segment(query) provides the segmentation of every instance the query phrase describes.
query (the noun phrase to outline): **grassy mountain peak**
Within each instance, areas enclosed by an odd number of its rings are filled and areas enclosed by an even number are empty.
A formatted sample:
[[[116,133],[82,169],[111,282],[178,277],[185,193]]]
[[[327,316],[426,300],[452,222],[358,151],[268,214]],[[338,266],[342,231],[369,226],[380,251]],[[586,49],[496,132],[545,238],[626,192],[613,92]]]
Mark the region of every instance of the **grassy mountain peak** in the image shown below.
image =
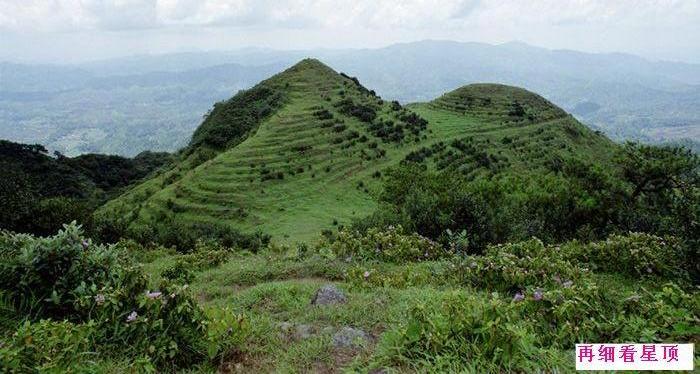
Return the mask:
[[[500,84],[480,83],[482,84],[472,84],[464,86],[447,93],[432,101],[431,105],[437,108],[445,109],[464,114],[485,116],[514,122],[523,121],[533,122],[550,120],[567,116],[566,112],[541,96],[522,88]]]
[[[604,157],[612,145],[606,138],[597,135],[539,96],[518,88],[498,85],[470,85],[446,94],[431,102],[406,106],[383,100],[353,77],[336,72],[316,59],[306,59],[224,102],[217,103],[194,134],[181,162],[105,205],[96,215],[104,217],[123,217],[120,225],[134,236],[162,236],[161,229],[175,225],[221,224],[244,231],[261,230],[282,241],[312,239],[322,230],[365,216],[377,206],[375,201],[385,170],[404,162],[418,162],[439,170],[446,169],[465,174],[493,174],[542,166],[552,158],[586,152]]]
[[[318,60],[307,58],[282,72],[268,79],[261,82],[250,89],[241,91],[230,99],[215,104],[213,108],[207,114],[203,122],[196,130],[188,146],[188,151],[192,152],[199,147],[204,146],[218,150],[226,149],[236,145],[256,130],[260,123],[279,109],[288,101],[300,95],[307,95],[312,92],[326,98],[328,92],[342,83],[345,78]]]

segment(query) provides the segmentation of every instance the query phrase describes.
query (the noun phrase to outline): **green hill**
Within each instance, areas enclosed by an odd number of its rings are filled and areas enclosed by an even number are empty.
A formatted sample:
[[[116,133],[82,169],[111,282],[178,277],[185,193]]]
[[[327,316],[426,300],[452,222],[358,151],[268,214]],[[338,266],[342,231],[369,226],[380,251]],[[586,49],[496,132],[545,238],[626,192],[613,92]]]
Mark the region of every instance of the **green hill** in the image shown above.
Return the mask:
[[[376,205],[373,195],[378,191],[383,170],[405,161],[423,162],[435,169],[452,170],[466,174],[495,174],[540,168],[557,158],[584,154],[589,157],[607,160],[614,146],[608,139],[591,131],[562,110],[536,94],[514,87],[487,84],[469,85],[446,94],[431,102],[402,106],[395,102],[385,102],[353,78],[333,70],[317,60],[307,59],[224,102],[217,103],[194,134],[191,143],[179,154],[180,160],[174,167],[155,176],[106,204],[95,215],[104,219],[116,219],[133,236],[157,234],[161,228],[177,223],[188,225],[204,223],[222,224],[244,232],[262,231],[281,241],[309,240],[322,231],[370,214]]]
[[[92,209],[102,204],[110,198],[116,196],[128,186],[140,180],[170,161],[171,155],[166,153],[143,152],[132,159],[114,155],[87,154],[71,158],[57,153],[51,156],[44,146],[23,144],[0,140],[0,220],[0,230],[10,230],[45,235],[53,233],[65,223],[76,219],[87,225]]]

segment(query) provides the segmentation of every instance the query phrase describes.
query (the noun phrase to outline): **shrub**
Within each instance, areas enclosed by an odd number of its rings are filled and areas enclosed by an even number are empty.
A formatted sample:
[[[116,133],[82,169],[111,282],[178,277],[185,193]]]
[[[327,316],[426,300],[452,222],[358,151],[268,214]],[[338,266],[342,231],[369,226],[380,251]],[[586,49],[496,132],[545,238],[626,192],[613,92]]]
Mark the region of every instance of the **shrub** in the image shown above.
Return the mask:
[[[630,233],[626,235],[612,235],[604,241],[581,244],[577,242],[572,242],[562,247],[565,256],[574,261],[587,264],[594,270],[599,270],[612,273],[620,273],[635,276],[658,276],[670,279],[685,279],[689,276],[684,270],[692,261],[678,241],[673,238],[665,238],[643,233]]]
[[[420,303],[412,309],[406,322],[384,334],[378,347],[373,367],[394,364],[413,366],[418,365],[416,372],[426,371],[423,366],[438,366],[445,361],[451,362],[454,371],[499,372],[514,370],[532,371],[543,370],[541,366],[528,369],[528,365],[547,363],[554,372],[570,367],[571,362],[567,360],[556,360],[560,351],[572,349],[575,343],[601,341],[621,343],[626,342],[693,341],[698,333],[698,297],[687,293],[673,283],[666,284],[659,291],[637,294],[608,285],[599,287],[592,278],[588,277],[567,287],[553,287],[549,289],[530,289],[502,298],[500,293],[477,294],[455,291],[449,293],[438,302]],[[545,360],[542,355],[556,354]]]
[[[42,336],[43,342],[33,342],[33,338],[14,341],[10,348],[0,350],[2,356],[9,357],[8,362],[21,368],[27,365],[60,365],[74,354],[88,350],[109,354],[117,352],[133,357],[140,357],[157,366],[167,368],[186,367],[218,354],[219,350],[209,328],[212,322],[196,304],[185,288],[164,282],[159,287],[159,292],[146,289],[147,279],[141,268],[132,263],[125,248],[95,244],[83,237],[79,226],[73,223],[64,227],[56,236],[44,238],[6,233],[0,234],[0,290],[14,310],[29,320],[48,319],[53,321],[26,324],[14,336]],[[55,362],[40,356],[47,352],[54,352]],[[62,325],[54,320],[67,320]]]
[[[361,103],[355,103],[351,98],[345,98],[336,103],[335,105],[341,113],[355,117],[363,122],[370,123],[377,117],[376,109],[374,106],[368,105]]]
[[[82,319],[81,310],[75,308],[75,303],[87,287],[115,287],[132,296],[145,287],[145,278],[121,251],[111,246],[96,245],[82,236],[81,228],[73,223],[65,226],[58,234],[52,237],[42,238],[9,234],[3,234],[4,238],[2,242],[14,242],[13,248],[0,269],[0,289],[6,290],[16,308],[32,317]]]
[[[232,253],[232,249],[224,247],[214,241],[210,241],[198,240],[193,251],[187,254],[180,255],[174,264],[163,269],[161,276],[166,279],[182,284],[190,283],[194,278],[194,271],[205,270],[219,265],[229,258],[230,254]]]
[[[517,369],[522,371],[533,362],[541,362],[543,352],[538,346],[538,340],[529,327],[516,322],[518,317],[509,306],[508,302],[498,298],[486,299],[482,297],[455,292],[448,294],[441,302],[419,304],[410,310],[407,322],[400,327],[386,333],[377,349],[378,355],[377,363],[383,364],[420,365],[434,365],[441,361],[450,361],[454,367],[464,370],[480,372],[506,372]],[[422,368],[414,368],[420,372]]]
[[[170,222],[166,225],[158,226],[156,242],[169,247],[175,247],[182,252],[188,252],[194,249],[198,240],[214,241],[223,246],[229,248],[244,249],[256,252],[267,245],[270,239],[270,236],[261,232],[249,233],[243,233],[225,224],[191,223]]]
[[[455,266],[451,261],[445,260],[429,261],[412,263],[409,265],[397,266],[393,264],[372,263],[370,264],[359,264],[348,269],[344,275],[344,279],[353,287],[363,289],[378,287],[382,287],[402,289],[411,287],[448,285],[455,286],[460,285],[460,280],[455,271]]]
[[[587,271],[569,262],[562,257],[557,247],[551,246],[545,246],[539,239],[532,239],[528,241],[499,245],[489,246],[483,256],[468,256],[459,262],[459,271],[465,283],[478,287],[515,293],[528,287],[550,287],[573,283],[584,277]]]
[[[396,227],[390,227],[385,230],[374,228],[369,229],[366,233],[362,234],[358,231],[342,230],[333,238],[322,237],[317,245],[317,249],[328,248],[335,256],[343,258],[353,258],[379,260],[390,262],[433,260],[451,255],[436,243],[415,233],[405,234],[401,226]]]
[[[94,324],[77,325],[67,321],[59,321],[42,320],[37,322],[27,321],[21,324],[15,333],[0,348],[0,372],[58,372],[62,368],[70,367],[77,370],[80,363],[85,361],[90,357],[93,344]]]
[[[178,259],[175,263],[171,265],[166,267],[162,270],[160,275],[165,279],[178,283],[183,284],[187,284],[191,283],[194,279],[195,275],[194,274],[195,267],[193,265],[182,259]]]

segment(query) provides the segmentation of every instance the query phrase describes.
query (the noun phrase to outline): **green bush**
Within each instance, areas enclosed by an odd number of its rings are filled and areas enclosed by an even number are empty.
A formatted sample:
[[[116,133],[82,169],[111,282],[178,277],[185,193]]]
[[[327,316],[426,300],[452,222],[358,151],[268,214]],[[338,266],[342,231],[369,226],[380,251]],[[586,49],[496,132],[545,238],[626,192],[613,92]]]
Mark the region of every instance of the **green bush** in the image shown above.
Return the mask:
[[[486,372],[508,372],[512,370],[524,370],[534,362],[542,362],[544,351],[539,348],[538,339],[529,326],[518,322],[518,316],[510,306],[508,301],[497,298],[489,299],[460,292],[453,292],[437,303],[420,304],[411,309],[406,323],[399,327],[386,333],[379,344],[376,364],[395,364],[409,366],[420,366],[413,369],[421,371],[421,366],[432,366],[441,361],[451,361],[453,368],[457,368],[461,371]]]
[[[179,255],[175,263],[167,267],[161,272],[161,276],[166,279],[174,281],[181,284],[186,284],[192,282],[195,276],[194,272],[211,268],[219,265],[228,259],[232,253],[232,249],[224,247],[216,242],[211,240],[207,241],[202,240],[198,240],[195,244],[194,250],[190,253]]]
[[[438,244],[415,233],[405,234],[401,226],[395,227],[391,226],[385,230],[371,228],[364,233],[343,229],[338,232],[333,238],[322,237],[317,246],[318,250],[328,252],[334,256],[345,259],[349,258],[365,260],[379,260],[389,262],[420,261],[437,259],[449,256],[451,253],[447,251]]]
[[[141,268],[130,262],[127,249],[117,245],[107,246],[94,244],[83,236],[78,225],[70,224],[53,237],[37,238],[32,236],[3,233],[0,237],[0,290],[16,312],[32,321],[40,319],[66,320],[66,335],[60,335],[60,328],[52,322],[31,323],[17,332],[16,336],[46,336],[46,345],[55,340],[57,344],[49,346],[36,345],[31,339],[18,340],[1,353],[13,359],[7,362],[19,365],[61,364],[63,354],[56,353],[57,362],[41,358],[42,352],[83,352],[83,332],[89,335],[89,350],[105,355],[122,354],[132,358],[138,357],[160,368],[172,369],[190,366],[221,354],[219,342],[241,334],[239,323],[228,326],[226,339],[217,336],[218,321],[208,318],[198,306],[187,290],[187,286],[179,286],[164,282],[155,290],[148,290],[147,279]],[[233,323],[230,319],[223,319],[224,323]]]
[[[694,341],[700,332],[698,311],[700,300],[696,294],[689,294],[677,285],[670,282],[652,293],[642,289],[637,292],[627,289],[600,285],[590,276],[568,286],[552,286],[548,289],[531,287],[503,297],[501,292],[483,293],[453,291],[435,301],[419,304],[410,310],[407,321],[384,334],[377,348],[372,367],[393,365],[413,367],[418,373],[430,368],[440,372],[445,362],[450,362],[449,371],[487,372],[532,371],[538,370],[555,371],[571,367],[571,361],[560,354],[581,342],[681,342]]]
[[[194,250],[199,240],[214,241],[223,246],[228,248],[245,249],[254,252],[266,247],[270,240],[270,236],[261,232],[249,233],[243,233],[225,224],[185,223],[174,221],[158,227],[155,241],[160,244],[170,247],[175,247],[181,252],[189,252]]]
[[[66,321],[59,321],[42,320],[37,322],[27,321],[21,324],[17,330],[6,343],[0,346],[0,372],[58,372],[62,368],[72,367],[76,369],[77,364],[93,357],[95,353],[91,351],[94,344],[94,323],[79,325]]]
[[[528,241],[490,246],[483,256],[468,256],[458,262],[458,273],[465,283],[476,287],[515,293],[528,287],[546,287],[567,285],[575,283],[586,275],[586,270],[564,259],[560,253],[558,247],[545,245],[539,239],[532,239]]]
[[[178,259],[175,263],[171,265],[166,267],[162,270],[160,274],[162,278],[181,284],[189,284],[194,280],[195,276],[194,272],[195,268],[193,265],[182,259]]]
[[[344,274],[344,280],[355,288],[365,289],[377,287],[381,287],[396,288],[400,289],[412,287],[445,285],[456,286],[460,285],[460,279],[455,271],[456,267],[452,261],[448,260],[442,260],[440,261],[428,261],[413,263],[409,265],[396,266],[392,264],[373,263],[369,264],[363,264],[350,267]]]
[[[700,334],[700,298],[697,294],[685,291],[678,285],[672,282],[667,282],[654,292],[643,289],[639,293],[626,298],[623,305],[625,313],[629,315],[628,322],[623,325],[620,333],[621,341],[641,340],[650,342],[663,341],[694,342]]]
[[[66,225],[56,236],[43,238],[24,235],[2,234],[3,252],[10,252],[5,257],[0,268],[0,289],[5,290],[18,310],[32,318],[83,319],[82,311],[76,308],[76,302],[88,288],[114,287],[131,296],[141,292],[146,284],[146,278],[136,266],[119,249],[112,246],[97,245],[83,237],[79,225]]]
[[[574,242],[564,245],[561,249],[565,257],[571,260],[588,265],[595,271],[600,271],[625,274],[633,276],[657,276],[669,279],[684,280],[689,276],[684,269],[692,265],[692,258],[686,254],[685,250],[675,238],[665,238],[643,233],[630,233],[626,235],[611,235],[607,240],[585,244]]]

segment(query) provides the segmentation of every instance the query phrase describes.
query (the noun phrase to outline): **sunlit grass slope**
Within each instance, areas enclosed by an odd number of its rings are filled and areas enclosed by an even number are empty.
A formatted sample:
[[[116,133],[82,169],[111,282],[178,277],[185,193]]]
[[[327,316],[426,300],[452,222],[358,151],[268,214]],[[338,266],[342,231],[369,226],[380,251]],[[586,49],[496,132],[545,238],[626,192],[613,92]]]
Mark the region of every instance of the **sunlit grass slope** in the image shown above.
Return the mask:
[[[188,223],[209,222],[225,223],[243,231],[261,230],[272,235],[274,240],[291,242],[312,239],[323,230],[368,215],[375,206],[373,195],[378,192],[383,170],[406,160],[426,163],[431,168],[450,170],[468,175],[501,173],[542,167],[558,157],[570,155],[606,159],[614,146],[608,139],[594,133],[570,116],[541,97],[519,88],[487,84],[465,86],[428,103],[413,104],[406,107],[382,100],[353,78],[339,74],[317,60],[307,59],[226,102],[219,104],[197,132],[190,146],[181,153],[181,162],[171,170],[165,171],[105,205],[98,213],[122,217],[132,226],[156,226],[173,221]],[[237,121],[262,89],[274,92],[274,100],[267,99],[265,110],[244,125],[244,133],[229,139],[228,121]]]

